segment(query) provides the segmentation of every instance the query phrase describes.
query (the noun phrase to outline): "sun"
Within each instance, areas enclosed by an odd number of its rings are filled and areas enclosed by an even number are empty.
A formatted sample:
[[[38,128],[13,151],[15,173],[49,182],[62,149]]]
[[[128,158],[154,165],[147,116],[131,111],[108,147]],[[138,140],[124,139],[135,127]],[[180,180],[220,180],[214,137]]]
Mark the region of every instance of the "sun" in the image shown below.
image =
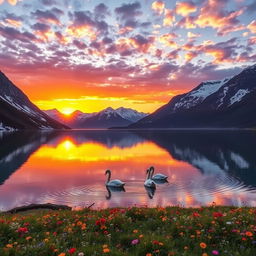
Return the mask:
[[[60,110],[61,113],[67,116],[71,115],[75,110],[72,108],[64,108]]]

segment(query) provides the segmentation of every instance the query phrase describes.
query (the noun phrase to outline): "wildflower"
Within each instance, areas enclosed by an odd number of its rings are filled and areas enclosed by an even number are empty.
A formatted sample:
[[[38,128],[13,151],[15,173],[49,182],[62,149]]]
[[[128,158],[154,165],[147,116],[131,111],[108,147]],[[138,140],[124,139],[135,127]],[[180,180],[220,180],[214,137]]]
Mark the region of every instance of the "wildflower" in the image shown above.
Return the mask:
[[[193,212],[193,216],[196,217],[200,217],[201,215],[197,212]]]
[[[65,253],[61,253],[57,256],[66,256],[66,254]]]
[[[138,233],[138,230],[134,229],[136,230],[133,230],[133,233]]]
[[[132,240],[131,244],[134,245],[138,244],[139,243],[139,239],[135,239],[133,240]]]
[[[28,228],[26,227],[22,227],[18,228],[17,232],[20,233],[27,233],[28,232]]]
[[[217,217],[223,217],[223,214],[220,212],[213,212],[213,217],[219,218]]]
[[[214,255],[219,255],[219,252],[217,250],[213,250],[212,253]]]
[[[203,253],[202,256],[208,256],[208,254],[207,253]]]
[[[184,246],[184,250],[188,250],[188,246]]]
[[[200,246],[203,250],[204,249],[207,247],[206,243],[202,242],[201,241]]]
[[[70,248],[68,252],[71,254],[75,253],[76,252],[76,248],[71,248],[71,250]]]
[[[146,256],[152,256],[152,254],[151,253],[147,253]]]
[[[27,241],[33,238],[30,236],[26,237],[26,239]]]
[[[6,248],[13,248],[13,245],[12,244],[8,244],[7,243]]]
[[[85,253],[82,252],[78,253],[78,256],[84,256],[84,254]]]
[[[109,253],[110,251],[110,249],[108,248],[104,248],[103,251],[103,253]]]
[[[248,230],[245,234],[246,236],[251,237],[253,236],[253,233],[249,231]]]

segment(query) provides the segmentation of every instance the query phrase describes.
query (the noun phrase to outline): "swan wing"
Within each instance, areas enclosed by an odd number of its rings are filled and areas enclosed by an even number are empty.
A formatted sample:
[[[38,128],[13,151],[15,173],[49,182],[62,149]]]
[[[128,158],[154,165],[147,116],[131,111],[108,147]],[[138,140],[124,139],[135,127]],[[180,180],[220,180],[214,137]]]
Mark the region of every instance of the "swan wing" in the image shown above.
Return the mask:
[[[157,180],[164,180],[168,178],[169,177],[163,174],[159,174],[159,173],[155,175],[151,178]]]
[[[125,183],[119,180],[112,180],[110,181],[105,185],[110,186],[117,187],[121,187],[125,185]]]

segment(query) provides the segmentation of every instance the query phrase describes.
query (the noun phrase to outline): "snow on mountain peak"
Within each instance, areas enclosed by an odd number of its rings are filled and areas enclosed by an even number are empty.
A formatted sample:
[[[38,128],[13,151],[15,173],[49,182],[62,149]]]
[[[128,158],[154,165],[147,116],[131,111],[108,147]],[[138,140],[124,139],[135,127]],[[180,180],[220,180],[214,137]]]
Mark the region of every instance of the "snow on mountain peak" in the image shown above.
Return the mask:
[[[174,109],[174,110],[181,109],[188,109],[197,105],[204,101],[207,97],[211,95],[220,89],[224,84],[228,82],[231,78],[225,78],[221,80],[211,80],[203,82],[197,87],[185,95],[175,104]]]

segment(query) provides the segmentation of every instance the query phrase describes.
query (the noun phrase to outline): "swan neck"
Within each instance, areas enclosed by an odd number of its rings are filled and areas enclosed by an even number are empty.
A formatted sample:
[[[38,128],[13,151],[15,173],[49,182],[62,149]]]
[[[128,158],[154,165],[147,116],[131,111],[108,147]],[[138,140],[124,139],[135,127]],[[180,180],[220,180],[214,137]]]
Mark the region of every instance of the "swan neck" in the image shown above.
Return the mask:
[[[107,182],[109,182],[111,177],[111,172],[109,170],[107,173],[108,177],[107,178]]]

